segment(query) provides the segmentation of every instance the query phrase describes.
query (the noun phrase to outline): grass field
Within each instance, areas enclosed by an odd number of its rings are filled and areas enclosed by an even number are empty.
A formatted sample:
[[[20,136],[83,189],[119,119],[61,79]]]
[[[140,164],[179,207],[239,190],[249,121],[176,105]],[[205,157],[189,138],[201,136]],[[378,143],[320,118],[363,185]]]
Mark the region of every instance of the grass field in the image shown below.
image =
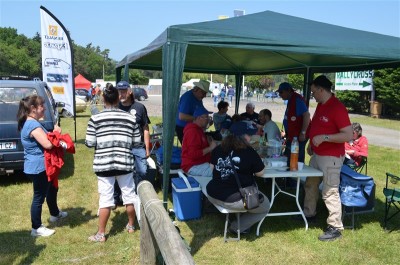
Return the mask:
[[[384,199],[381,191],[385,183],[385,171],[400,175],[400,151],[376,146],[370,146],[368,162],[368,174],[373,176],[377,184],[375,212],[356,216],[356,230],[344,230],[342,240],[328,243],[318,241],[317,237],[326,225],[327,212],[321,200],[318,205],[318,220],[316,224],[311,224],[309,230],[305,231],[303,222],[295,221],[288,217],[268,217],[261,227],[260,236],[256,238],[254,226],[249,235],[243,236],[240,242],[223,243],[223,229],[225,217],[221,214],[206,214],[199,220],[178,223],[182,235],[190,246],[196,264],[397,264],[399,255],[398,246],[400,235],[398,228],[388,234],[381,226],[384,213]],[[98,205],[97,182],[92,169],[93,150],[86,147],[84,142],[88,113],[77,117],[77,134],[76,155],[66,155],[66,163],[60,176],[59,207],[69,213],[68,217],[55,226],[56,234],[48,238],[34,238],[30,236],[31,223],[29,210],[32,198],[32,185],[23,175],[0,176],[0,195],[2,199],[2,206],[0,212],[0,264],[139,264],[139,231],[129,235],[124,228],[128,219],[122,206],[111,213],[107,228],[109,236],[107,242],[103,244],[87,242],[87,237],[96,232],[98,220],[96,214]],[[293,200],[280,197],[272,211],[279,209],[291,209],[296,206]],[[62,119],[61,124],[64,133],[68,131],[74,139],[73,119]],[[48,226],[49,213],[47,206],[43,206],[42,222]],[[269,198],[270,192],[268,185],[261,185]],[[162,119],[151,117],[153,125]],[[400,218],[393,222],[400,227]]]

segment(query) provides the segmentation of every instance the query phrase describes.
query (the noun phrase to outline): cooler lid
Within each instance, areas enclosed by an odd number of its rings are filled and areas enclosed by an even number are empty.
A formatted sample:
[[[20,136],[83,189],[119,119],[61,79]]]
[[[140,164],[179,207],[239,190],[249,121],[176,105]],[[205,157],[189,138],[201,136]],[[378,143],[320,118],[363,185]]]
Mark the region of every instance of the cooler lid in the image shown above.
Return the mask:
[[[180,177],[176,178],[172,178],[171,180],[173,185],[175,189],[180,190],[180,189],[195,188],[199,188],[200,186],[200,184],[192,177],[187,177],[187,180],[190,186],[191,187],[188,187],[184,180]]]

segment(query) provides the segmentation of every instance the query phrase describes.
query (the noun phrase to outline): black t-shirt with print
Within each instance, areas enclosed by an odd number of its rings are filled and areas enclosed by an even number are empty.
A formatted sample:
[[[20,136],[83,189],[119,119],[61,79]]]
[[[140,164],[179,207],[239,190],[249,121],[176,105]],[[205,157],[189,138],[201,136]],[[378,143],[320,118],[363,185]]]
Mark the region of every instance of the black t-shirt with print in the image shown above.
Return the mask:
[[[227,202],[232,202],[239,201],[241,198],[229,158],[230,154],[223,153],[221,146],[217,146],[212,153],[211,164],[214,164],[213,177],[207,186],[207,193],[212,197],[219,200]],[[260,157],[252,147],[247,147],[246,149],[242,149],[233,152],[231,157],[234,164],[242,187],[246,187],[254,184],[254,173],[260,172],[265,167]]]

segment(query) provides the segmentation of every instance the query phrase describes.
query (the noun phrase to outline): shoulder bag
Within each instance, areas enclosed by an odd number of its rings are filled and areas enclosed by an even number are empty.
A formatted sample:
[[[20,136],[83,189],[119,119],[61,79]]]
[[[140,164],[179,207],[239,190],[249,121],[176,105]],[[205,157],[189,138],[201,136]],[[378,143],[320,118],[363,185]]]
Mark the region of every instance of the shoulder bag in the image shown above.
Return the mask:
[[[243,188],[240,183],[239,176],[238,178],[237,172],[233,163],[233,162],[230,155],[229,157],[230,161],[239,190],[243,200],[244,206],[245,209],[250,210],[258,207],[263,200],[264,199],[263,195],[259,193],[258,187],[256,183],[250,186],[246,187]]]

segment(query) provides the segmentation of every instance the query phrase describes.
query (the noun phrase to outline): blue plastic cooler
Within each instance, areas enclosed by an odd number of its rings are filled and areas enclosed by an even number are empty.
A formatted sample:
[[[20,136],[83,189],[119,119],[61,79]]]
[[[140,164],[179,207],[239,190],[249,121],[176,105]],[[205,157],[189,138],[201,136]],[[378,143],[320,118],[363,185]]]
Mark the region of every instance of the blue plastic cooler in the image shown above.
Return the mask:
[[[182,172],[178,172],[179,178],[172,178],[172,184],[173,206],[175,214],[178,220],[183,221],[193,219],[197,219],[201,217],[201,188],[198,182],[192,177],[186,177]]]

